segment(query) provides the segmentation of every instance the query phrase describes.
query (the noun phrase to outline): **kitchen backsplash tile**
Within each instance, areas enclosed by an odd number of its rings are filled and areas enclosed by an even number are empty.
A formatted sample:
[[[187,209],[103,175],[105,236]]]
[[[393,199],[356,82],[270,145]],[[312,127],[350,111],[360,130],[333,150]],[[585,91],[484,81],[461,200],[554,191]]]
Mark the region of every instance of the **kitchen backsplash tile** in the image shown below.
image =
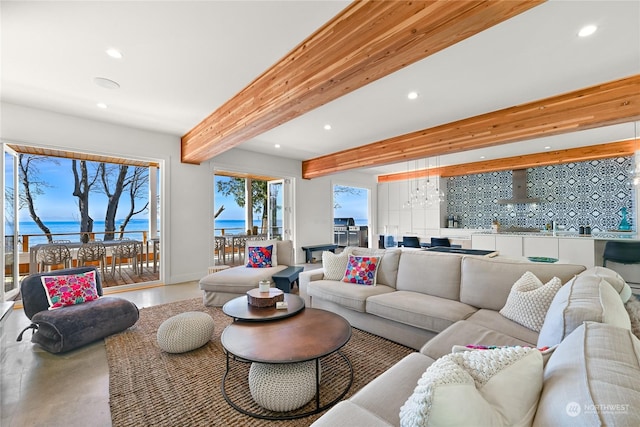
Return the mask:
[[[500,205],[496,200],[510,198],[512,194],[511,183],[512,171],[506,171],[453,177],[447,179],[447,214],[455,214],[460,218],[461,226],[465,228],[491,229],[492,220],[498,220],[502,225],[507,226],[544,228],[546,224],[553,221],[571,231],[577,231],[580,227],[589,225],[594,232],[617,229],[621,219],[620,208],[627,207],[629,220],[634,217],[634,210],[629,172],[632,167],[633,157],[620,157],[608,159],[531,168],[527,170],[528,196],[540,198],[540,203],[532,204]]]

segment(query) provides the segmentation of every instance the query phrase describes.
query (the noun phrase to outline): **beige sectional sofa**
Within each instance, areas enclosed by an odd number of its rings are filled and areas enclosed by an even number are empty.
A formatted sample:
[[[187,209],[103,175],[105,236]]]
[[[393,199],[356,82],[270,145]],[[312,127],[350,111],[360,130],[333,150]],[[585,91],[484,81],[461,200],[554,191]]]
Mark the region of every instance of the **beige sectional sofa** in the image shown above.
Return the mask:
[[[281,241],[247,241],[246,247],[249,248],[253,244],[258,246],[263,245],[274,244],[276,248],[275,252],[276,266],[265,268],[248,268],[243,265],[230,268],[208,275],[202,278],[199,283],[200,289],[204,291],[203,298],[203,302],[205,306],[221,306],[232,299],[244,294],[251,289],[257,288],[261,280],[271,280],[272,275],[287,268],[289,266],[294,265],[294,258],[292,240],[285,240]],[[245,253],[245,260],[248,258]]]
[[[377,274],[377,286],[363,286],[346,283],[336,280],[324,280],[324,269],[308,270],[300,274],[300,294],[305,300],[307,306],[332,311],[346,318],[353,326],[419,350],[426,342],[460,320],[468,320],[477,332],[492,329],[502,331],[523,343],[535,343],[537,333],[503,317],[497,312],[504,306],[512,286],[526,271],[530,271],[545,283],[556,275],[563,283],[585,270],[584,266],[565,264],[551,264],[524,262],[516,260],[447,254],[424,251],[380,250],[353,248],[350,252],[354,255],[383,255]]]
[[[378,277],[382,282],[375,286],[352,285],[344,282],[322,280],[322,271],[308,271],[300,275],[301,293],[311,307],[328,309],[344,316],[356,327],[420,350],[403,359],[347,400],[336,405],[312,425],[317,427],[328,426],[506,425],[563,426],[640,426],[640,341],[630,331],[630,320],[623,303],[631,294],[622,278],[613,271],[599,267],[587,270],[582,266],[562,264],[536,264],[513,260],[492,259],[420,252],[394,252],[380,268],[392,268]],[[540,359],[538,376],[518,378],[519,371],[510,371],[506,379],[493,380],[493,392],[487,384],[470,386],[477,393],[470,398],[465,388],[454,379],[439,383],[427,382],[438,366],[460,357],[451,351],[504,352],[516,347],[492,350],[469,350],[463,346],[470,344],[492,346],[550,347]],[[554,276],[561,278],[563,285],[553,299],[539,333],[503,317],[498,311],[504,306],[512,286],[527,271],[531,271],[545,283]],[[509,415],[527,396],[534,403],[526,414],[509,419]],[[356,253],[383,253],[383,259],[390,253],[360,249]],[[394,281],[391,273],[396,258],[398,266]],[[415,418],[406,417],[413,409]],[[424,400],[425,389],[429,398]]]

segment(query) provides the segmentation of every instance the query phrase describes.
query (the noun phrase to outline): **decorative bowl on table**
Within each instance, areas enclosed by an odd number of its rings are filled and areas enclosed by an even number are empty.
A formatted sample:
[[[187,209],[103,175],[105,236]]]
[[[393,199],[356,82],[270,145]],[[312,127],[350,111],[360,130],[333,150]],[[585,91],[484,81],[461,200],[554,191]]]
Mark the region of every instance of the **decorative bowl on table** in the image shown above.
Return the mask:
[[[534,262],[553,263],[557,262],[558,260],[557,258],[547,257],[538,257],[532,256],[534,257],[527,257],[528,260]]]

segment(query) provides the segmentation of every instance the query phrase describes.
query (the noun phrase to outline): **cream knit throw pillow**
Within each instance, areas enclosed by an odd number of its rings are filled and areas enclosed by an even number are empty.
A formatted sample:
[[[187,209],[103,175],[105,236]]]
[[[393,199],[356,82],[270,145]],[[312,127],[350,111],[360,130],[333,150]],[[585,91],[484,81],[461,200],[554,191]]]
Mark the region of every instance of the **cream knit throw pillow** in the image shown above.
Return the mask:
[[[544,284],[531,272],[526,272],[513,286],[507,299],[505,306],[500,310],[500,314],[507,318],[532,330],[540,332],[550,305],[555,295],[562,286],[561,280],[556,277],[552,278],[548,283]]]
[[[401,408],[399,414],[401,427],[475,426],[504,426],[517,427],[531,426],[542,387],[543,373],[542,357],[537,349],[516,346],[495,349],[448,354],[435,361],[425,372],[419,380],[413,393]]]
[[[349,257],[353,248],[347,246],[340,254],[336,254],[329,251],[324,251],[322,254],[322,261],[324,272],[324,280],[332,280],[341,281],[345,274]]]

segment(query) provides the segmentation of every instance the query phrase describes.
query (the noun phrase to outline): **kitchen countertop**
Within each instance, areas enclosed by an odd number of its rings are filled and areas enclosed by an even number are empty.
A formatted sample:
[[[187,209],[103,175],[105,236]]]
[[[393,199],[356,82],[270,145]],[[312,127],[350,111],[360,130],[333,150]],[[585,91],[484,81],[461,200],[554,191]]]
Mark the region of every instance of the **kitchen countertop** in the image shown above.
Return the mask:
[[[554,232],[550,231],[532,232],[493,232],[491,229],[486,231],[478,231],[471,234],[486,235],[494,235],[517,236],[538,237],[542,238],[547,237],[576,238],[581,239],[606,240],[639,240],[636,232],[595,232],[590,235],[581,235],[576,231],[558,231]]]

